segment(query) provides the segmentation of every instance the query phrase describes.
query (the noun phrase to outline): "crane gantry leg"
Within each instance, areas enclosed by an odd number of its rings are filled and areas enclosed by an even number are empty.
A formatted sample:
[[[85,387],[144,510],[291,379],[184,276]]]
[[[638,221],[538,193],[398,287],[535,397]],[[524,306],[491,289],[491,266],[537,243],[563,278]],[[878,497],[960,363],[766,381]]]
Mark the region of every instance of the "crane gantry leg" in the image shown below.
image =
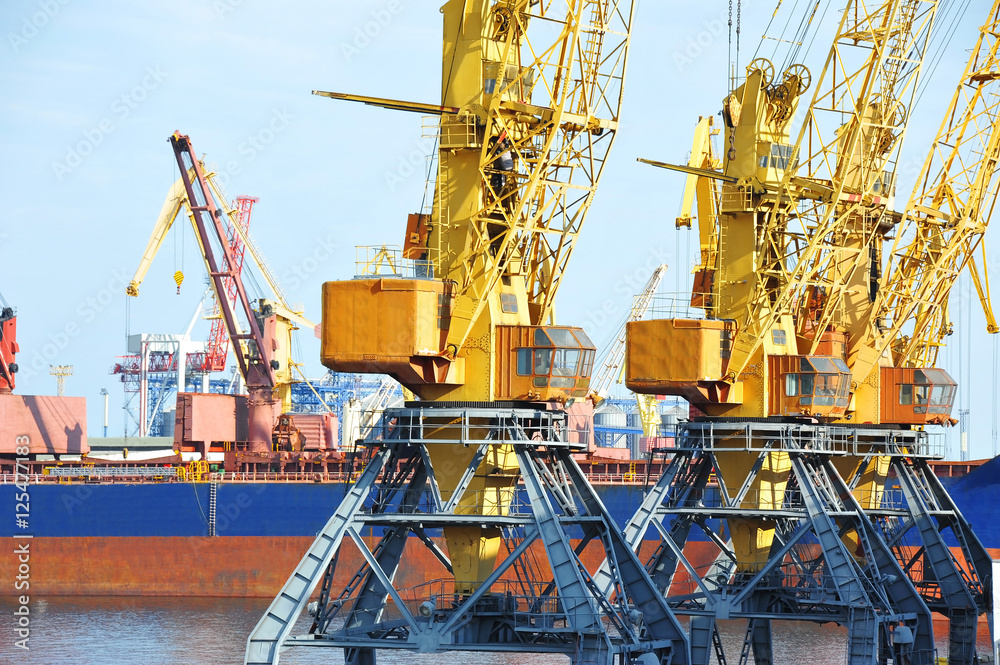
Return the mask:
[[[343,647],[348,664],[374,665],[378,650],[389,649],[428,653],[455,650],[562,653],[578,664],[649,663],[689,665],[688,639],[662,595],[572,457],[577,446],[566,442],[567,418],[564,412],[529,409],[424,407],[388,410],[365,443],[373,453],[366,467],[247,640],[246,665],[277,664],[283,647]],[[438,545],[442,526],[459,524],[502,533],[507,555],[474,591],[458,584],[448,556]],[[513,451],[524,489],[502,483],[475,500],[499,505],[494,514],[472,514],[462,502],[484,460],[501,449]],[[396,572],[405,566],[414,549],[426,546],[441,566],[441,579],[406,590],[395,586]],[[463,470],[435,463],[427,445],[461,446],[475,451]],[[590,543],[605,553],[608,562],[600,586],[580,557]],[[341,577],[336,570],[343,551],[353,545],[365,562],[354,575]],[[314,620],[307,634],[291,636],[298,619],[319,586],[319,601],[309,608]],[[362,534],[379,526],[386,531],[373,548]],[[584,532],[582,543],[574,548],[570,540],[570,529]],[[456,484],[438,482],[443,475],[460,477]]]
[[[840,476],[832,461],[862,445],[899,457],[921,451],[927,440],[922,432],[878,430],[864,431],[859,442],[856,430],[821,425],[735,422],[688,422],[679,428],[675,455],[623,532],[631,547],[637,549],[650,525],[660,533],[661,545],[647,562],[648,573],[675,613],[692,616],[692,652],[704,663],[711,655],[712,623],[717,619],[747,619],[748,629],[739,662],[769,665],[773,662],[770,632],[771,619],[840,623],[848,629],[847,661],[852,665],[872,665],[889,649],[890,626],[904,620],[915,636],[910,663],[931,665],[935,659],[931,610],[909,577],[892,546],[859,503],[852,489]],[[771,525],[774,534],[765,559],[747,559],[724,534],[740,528],[751,519]],[[721,456],[739,450],[749,458],[744,473],[719,476],[717,488],[710,480]],[[714,562],[707,566],[691,559],[685,547],[699,531],[718,551]],[[788,481],[773,497],[759,479],[772,474],[774,457],[787,457]],[[896,515],[907,512],[902,505],[889,505],[891,495],[885,494],[882,508]],[[606,584],[606,569],[600,569],[596,579]],[[725,485],[739,480],[739,487]]]
[[[989,601],[992,559],[925,459],[897,456],[891,463],[906,505],[906,515],[894,516],[886,512],[869,511],[880,521],[885,537],[930,608],[949,619],[949,664],[954,665],[972,665],[976,660],[976,640],[979,615],[992,610]],[[944,539],[948,530],[957,542],[960,558],[955,555]]]

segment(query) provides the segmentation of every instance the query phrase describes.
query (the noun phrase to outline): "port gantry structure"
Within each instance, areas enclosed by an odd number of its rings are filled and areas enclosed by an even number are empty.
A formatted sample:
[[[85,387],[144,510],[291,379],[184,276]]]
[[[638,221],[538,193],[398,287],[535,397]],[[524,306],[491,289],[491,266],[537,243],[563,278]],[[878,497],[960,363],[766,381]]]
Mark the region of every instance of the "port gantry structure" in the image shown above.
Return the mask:
[[[624,532],[635,548],[650,527],[661,535],[661,545],[646,566],[676,612],[691,615],[692,663],[709,662],[718,618],[747,618],[748,625],[740,662],[773,663],[769,621],[776,619],[833,620],[848,628],[848,663],[885,662],[892,626],[902,620],[914,633],[910,663],[935,663],[932,611],[949,619],[949,663],[974,663],[978,616],[992,609],[990,557],[926,462],[945,453],[927,427],[948,424],[957,385],[934,361],[949,327],[946,308],[950,290],[964,267],[971,266],[995,205],[1000,138],[998,108],[1000,3],[994,2],[904,211],[893,211],[899,151],[911,113],[938,3],[924,0],[848,1],[831,49],[818,77],[796,62],[777,75],[769,60],[755,59],[746,69],[746,79],[723,100],[723,160],[714,167],[710,146],[711,118],[699,121],[691,163],[679,167],[698,190],[703,260],[695,275],[690,315],[629,323],[625,382],[632,390],[684,396],[694,407],[692,420],[679,428],[677,453]],[[796,141],[788,136],[796,108],[813,88]],[[975,278],[991,330],[996,332],[986,284]],[[703,532],[709,549],[684,548],[692,531]],[[945,533],[959,545],[950,550]]]
[[[688,638],[571,455],[582,447],[569,439],[564,402],[586,397],[596,349],[581,328],[554,324],[553,303],[617,132],[633,13],[632,0],[448,0],[441,9],[444,27],[441,102],[428,104],[316,90],[322,96],[437,116],[437,167],[432,211],[409,215],[402,250],[379,246],[361,251],[357,278],[323,285],[322,361],[334,371],[389,374],[420,399],[386,412],[375,430],[363,443],[370,451],[366,467],[248,638],[246,664],[277,663],[283,647],[343,647],[347,663],[373,664],[380,649],[438,652],[456,650],[562,653],[576,663],[688,663]],[[412,589],[396,588],[397,575],[407,568],[407,549],[427,546],[441,564],[441,582]],[[580,557],[588,544],[609,557],[613,593],[602,593]],[[315,589],[321,591],[307,635],[291,634]],[[344,572],[345,550],[361,552],[362,568]],[[374,546],[362,534],[375,526],[385,530]],[[582,545],[570,544],[573,527],[583,533]]]

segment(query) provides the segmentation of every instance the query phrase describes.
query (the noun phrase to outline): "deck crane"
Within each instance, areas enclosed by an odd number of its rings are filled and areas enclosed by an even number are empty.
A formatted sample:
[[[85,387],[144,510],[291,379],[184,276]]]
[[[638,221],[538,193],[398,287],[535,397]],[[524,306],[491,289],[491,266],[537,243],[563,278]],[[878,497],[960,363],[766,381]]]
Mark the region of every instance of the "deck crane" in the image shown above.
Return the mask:
[[[292,411],[292,385],[297,382],[293,372],[297,364],[291,354],[291,336],[298,324],[310,330],[318,330],[316,324],[291,307],[262,254],[253,242],[249,230],[249,223],[256,197],[238,196],[231,206],[214,172],[206,169],[203,162],[199,162],[209,189],[217,202],[225,220],[225,241],[233,257],[234,272],[241,276],[247,252],[274,296],[259,301],[259,310],[275,317],[274,358],[277,362],[275,394],[281,405],[281,413]],[[136,273],[126,288],[128,296],[138,297],[140,286],[167,234],[182,211],[186,212],[201,246],[201,240],[185,189],[184,178],[179,178],[169,190]],[[220,309],[220,300],[216,298],[206,353],[188,354],[187,367],[196,372],[217,372],[225,369],[230,337]],[[223,276],[224,291],[222,295],[232,309],[237,306],[238,293],[235,280]],[[123,368],[138,367],[137,359],[126,357]],[[193,170],[187,176],[193,181],[196,176]],[[171,358],[169,368],[176,363]]]
[[[323,284],[322,362],[334,371],[389,374],[420,399],[386,413],[366,443],[372,454],[365,470],[249,637],[245,663],[276,663],[282,646],[340,646],[349,663],[375,663],[375,649],[556,651],[578,662],[688,662],[687,639],[570,455],[562,403],[587,396],[596,348],[581,328],[555,324],[552,306],[617,133],[634,3],[605,0],[448,0],[443,7],[442,98],[431,104],[315,90],[321,96],[437,116],[437,172],[431,213],[410,214],[401,253],[380,245],[362,254],[357,279]],[[605,526],[586,527],[587,537],[617,555],[615,597],[598,594],[560,525],[580,518]],[[419,538],[442,564],[442,593],[423,588],[401,592],[392,585],[406,544]],[[356,544],[367,562],[338,596],[337,560],[344,541]],[[309,636],[288,637],[315,587],[322,585]],[[373,551],[355,536],[367,523],[391,526]],[[551,576],[535,579],[536,566],[524,558],[533,542],[548,560]],[[524,478],[526,504],[513,511],[517,479]],[[447,548],[440,548],[424,529],[441,527]],[[517,577],[520,586],[503,587],[504,574]],[[526,609],[533,616],[530,627],[515,617]],[[565,636],[555,636],[545,625],[565,626]],[[642,613],[642,629],[627,618]]]
[[[273,393],[276,383],[275,371],[280,367],[274,357],[275,343],[273,324],[265,326],[265,319],[252,309],[241,275],[222,220],[222,212],[217,205],[203,166],[196,156],[188,137],[176,132],[169,138],[180,171],[183,188],[214,292],[230,339],[233,343],[233,351],[247,387],[249,419],[248,438],[249,450],[256,452],[270,451],[275,418],[275,399]],[[235,285],[235,305],[230,303],[227,293],[229,284]]]

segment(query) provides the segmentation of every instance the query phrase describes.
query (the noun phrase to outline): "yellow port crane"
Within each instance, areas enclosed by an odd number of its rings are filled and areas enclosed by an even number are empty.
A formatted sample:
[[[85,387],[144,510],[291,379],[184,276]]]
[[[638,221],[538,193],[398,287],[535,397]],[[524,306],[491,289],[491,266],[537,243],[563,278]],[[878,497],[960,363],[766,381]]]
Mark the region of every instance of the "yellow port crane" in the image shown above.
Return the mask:
[[[880,285],[865,328],[850,341],[849,350],[859,359],[851,365],[856,382],[877,380],[874,359],[881,359],[888,348],[893,368],[934,368],[940,347],[951,330],[947,309],[948,297],[961,272],[968,267],[985,312],[988,333],[1000,332],[992,310],[984,246],[981,270],[976,264],[975,251],[980,248],[995,206],[1000,180],[997,176],[1000,147],[1000,3],[994,1],[945,114],[944,119],[921,170],[914,190],[901,215],[902,220],[889,254],[885,280]],[[953,399],[953,386],[924,384],[915,392],[913,404],[921,400],[928,412],[946,416]],[[874,353],[862,353],[864,348],[874,349]]]
[[[562,402],[587,396],[596,348],[581,328],[554,325],[553,303],[616,134],[632,17],[632,2],[576,0],[565,4],[524,0],[450,0],[443,6],[444,32],[442,95],[438,105],[317,91],[323,96],[439,116],[436,184],[431,214],[410,214],[402,255],[380,247],[359,261],[361,273],[375,264],[391,266],[390,274],[360,274],[358,279],[325,283],[323,289],[322,362],[334,371],[389,374],[426,402],[495,403]],[[444,529],[459,591],[471,591],[494,570],[500,530],[455,525]],[[505,511],[518,476],[517,463],[509,446],[492,446],[461,506],[471,514]],[[457,470],[453,477],[437,475],[443,491],[450,493],[477,450],[442,444],[426,445],[434,464]]]
[[[435,191],[430,212],[410,215],[403,251],[377,246],[360,250],[357,279],[323,284],[322,360],[331,370],[388,373],[421,399],[387,411],[365,444],[366,465],[249,636],[245,664],[276,665],[285,646],[343,647],[347,663],[375,663],[377,649],[560,653],[575,663],[691,663],[687,636],[572,455],[581,450],[563,404],[587,396],[595,349],[581,328],[555,325],[553,302],[616,135],[634,3],[597,0],[449,0],[442,7],[444,38],[441,103],[431,104],[330,93],[325,96],[439,116]],[[444,571],[442,579],[401,591],[394,584],[414,546],[427,549]],[[591,543],[615,559],[607,594],[598,589],[581,556]],[[337,580],[341,548],[352,541],[365,561],[345,588]],[[306,606],[314,619],[307,636],[290,636]],[[361,536],[368,524],[387,527],[371,548]],[[567,526],[580,523],[585,535],[579,546],[571,543]],[[441,528],[447,550],[426,531]],[[322,583],[316,602],[308,602]]]
[[[899,220],[891,208],[897,162],[937,6],[934,0],[849,1],[844,9],[830,51],[817,77],[801,64],[792,64],[779,74],[768,60],[757,58],[746,69],[746,80],[723,100],[723,165],[720,173],[705,159],[701,167],[675,167],[704,181],[717,180],[718,197],[705,196],[710,210],[700,219],[703,268],[698,271],[692,306],[704,310],[705,319],[696,316],[631,323],[626,383],[632,390],[683,396],[705,414],[730,418],[805,417],[829,422],[844,418],[871,401],[869,394],[851,402],[852,378],[846,343],[864,328],[880,268],[882,245]],[[795,141],[789,136],[795,112],[809,90],[812,94]]]
[[[674,168],[697,178],[702,265],[697,269],[691,304],[705,315],[629,322],[625,385],[640,393],[681,395],[704,415],[729,419],[796,418],[829,422],[844,418],[852,410],[847,341],[870,306],[872,269],[880,265],[881,242],[898,220],[891,208],[896,166],[937,7],[935,0],[848,0],[819,76],[800,63],[777,73],[771,61],[758,57],[747,66],[745,80],[723,99],[723,158],[720,172],[710,149],[710,121],[700,120],[689,165]],[[734,499],[746,482],[757,507],[778,506],[791,474],[789,453],[780,450],[758,457],[740,450],[714,452],[718,471]],[[740,570],[757,571],[768,559],[775,532],[772,519],[731,517],[728,521]],[[870,506],[880,496],[873,490],[888,468],[884,463],[866,466],[865,479],[855,487],[856,498]],[[795,141],[790,134],[796,110],[812,92]],[[858,469],[859,458],[846,458],[836,463],[845,478]]]
[[[995,203],[997,162],[1000,157],[997,108],[999,2],[994,2],[909,202],[901,214],[893,211],[899,152],[910,118],[937,8],[935,0],[848,1],[826,62],[816,79],[802,64],[793,64],[777,77],[770,62],[758,58],[746,68],[746,79],[723,102],[725,153],[722,168],[658,164],[718,183],[718,196],[709,201],[701,237],[714,238],[695,282],[691,305],[705,314],[629,323],[626,382],[632,390],[681,395],[700,411],[686,427],[679,460],[702,455],[701,476],[716,470],[731,544],[721,547],[738,581],[779,569],[790,546],[783,542],[781,512],[801,502],[809,521],[830,510],[811,527],[824,552],[811,566],[847,570],[846,562],[908,580],[891,591],[891,605],[919,610],[914,634],[925,652],[932,642],[928,608],[949,617],[951,662],[973,662],[977,615],[989,606],[989,557],[925,460],[941,455],[922,428],[948,422],[956,385],[944,370],[933,366],[947,328],[946,298],[964,266],[971,265]],[[861,662],[873,656],[874,631],[849,618],[844,622]],[[893,471],[905,498],[905,518],[888,514],[887,478]],[[795,142],[788,133],[796,106],[810,87],[813,93]],[[991,329],[995,330],[987,284],[972,270]],[[950,553],[940,534],[949,527],[957,536],[964,561]],[[899,546],[913,529],[920,547]],[[837,528],[824,531],[827,520],[836,520]]]

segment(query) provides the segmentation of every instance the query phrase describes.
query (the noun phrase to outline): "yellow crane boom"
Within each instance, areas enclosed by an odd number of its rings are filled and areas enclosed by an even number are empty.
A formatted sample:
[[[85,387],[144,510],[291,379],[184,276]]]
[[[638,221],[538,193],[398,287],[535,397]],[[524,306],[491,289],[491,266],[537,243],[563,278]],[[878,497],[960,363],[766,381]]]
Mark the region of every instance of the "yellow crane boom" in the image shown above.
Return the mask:
[[[897,163],[938,3],[934,0],[851,0],[845,9],[832,46],[818,78],[797,139],[784,156],[779,148],[775,159],[739,145],[738,139],[725,173],[749,178],[736,192],[759,198],[764,206],[759,233],[764,245],[754,258],[747,287],[736,287],[729,298],[722,294],[722,317],[729,311],[740,324],[729,363],[729,381],[736,380],[782,317],[792,314],[814,293],[823,291],[823,304],[813,314],[797,317],[795,333],[802,337],[836,324],[849,332],[856,326],[859,313],[870,306],[866,289],[873,246],[893,226],[887,215]],[[759,177],[757,162],[763,157],[782,165],[776,183]],[[810,353],[816,353],[822,336],[813,334]],[[797,76],[799,89],[809,77]],[[727,248],[738,238],[724,238]],[[782,117],[781,102],[773,113]],[[727,110],[730,116],[735,110],[730,101]]]
[[[431,212],[410,215],[401,257],[382,247],[359,262],[359,279],[323,284],[322,360],[335,371],[389,374],[426,403],[561,402],[587,396],[596,348],[581,328],[554,325],[553,303],[617,133],[634,3],[605,0],[571,0],[565,3],[527,0],[448,0],[443,7],[442,93],[439,106],[333,92],[328,96],[400,110],[430,112],[437,116],[437,171]],[[445,532],[458,590],[471,592],[494,570],[500,539],[498,529],[450,525]],[[504,514],[520,472],[511,446],[495,445],[481,464],[460,509],[470,514]],[[463,469],[473,462],[474,449],[435,443],[426,446],[434,467]],[[443,491],[451,492],[461,478],[437,476]],[[389,266],[390,274],[370,274],[375,266]]]
[[[988,282],[983,283],[975,263],[975,251],[979,248],[994,211],[1000,180],[997,175],[1000,149],[1000,2],[994,2],[948,107],[941,126],[921,169],[915,188],[902,214],[902,221],[890,253],[886,279],[881,286],[866,333],[852,340],[852,350],[871,346],[872,353],[857,353],[860,360],[853,365],[855,380],[864,381],[875,366],[873,362],[888,348],[892,348],[894,365],[901,367],[933,367],[950,327],[946,313],[950,293],[963,269],[969,268],[988,319],[989,332],[998,332],[988,297]]]

